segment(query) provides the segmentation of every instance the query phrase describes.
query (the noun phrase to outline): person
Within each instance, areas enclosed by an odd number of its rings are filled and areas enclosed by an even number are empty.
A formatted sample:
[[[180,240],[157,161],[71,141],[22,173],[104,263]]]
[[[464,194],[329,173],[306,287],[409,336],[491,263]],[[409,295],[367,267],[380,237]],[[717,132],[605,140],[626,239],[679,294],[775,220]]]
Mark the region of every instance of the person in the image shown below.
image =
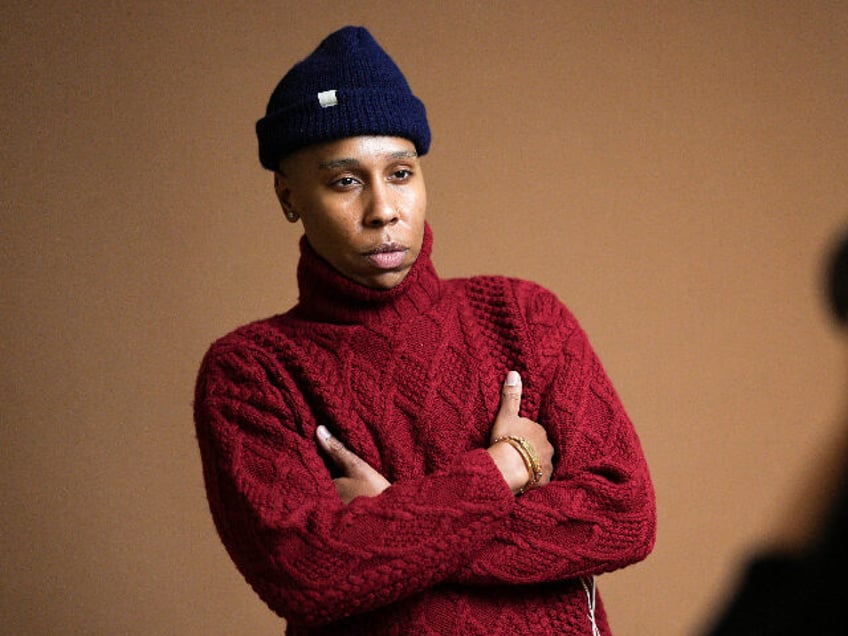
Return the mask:
[[[818,457],[797,498],[792,500],[785,521],[777,527],[774,546],[762,549],[749,560],[733,593],[704,632],[709,636],[790,636],[808,634],[841,636],[848,633],[848,589],[843,580],[848,564],[848,418],[837,429],[838,440],[827,440],[827,447]],[[831,317],[844,336],[848,330],[848,231],[839,237],[828,255],[824,286]]]
[[[644,559],[655,541],[655,497],[639,438],[577,320],[552,293],[530,282],[497,276],[441,280],[431,259],[433,232],[425,219],[426,192],[421,159],[431,144],[425,109],[392,59],[362,26],[336,30],[281,79],[256,127],[261,165],[274,173],[274,189],[287,221],[302,224],[297,304],[284,313],[242,327],[212,344],[202,363],[196,386],[195,419],[209,504],[219,535],[236,566],[263,601],[285,620],[288,634],[521,634],[609,634],[609,624],[593,577]]]

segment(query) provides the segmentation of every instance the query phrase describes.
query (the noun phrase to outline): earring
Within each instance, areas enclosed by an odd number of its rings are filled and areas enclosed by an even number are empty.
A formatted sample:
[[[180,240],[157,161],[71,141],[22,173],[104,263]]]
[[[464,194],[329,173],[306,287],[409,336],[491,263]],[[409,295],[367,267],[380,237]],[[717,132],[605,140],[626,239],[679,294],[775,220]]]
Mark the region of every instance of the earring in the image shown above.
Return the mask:
[[[292,223],[293,223],[297,222],[299,218],[299,214],[295,211],[290,209],[285,211],[285,216],[288,221]]]

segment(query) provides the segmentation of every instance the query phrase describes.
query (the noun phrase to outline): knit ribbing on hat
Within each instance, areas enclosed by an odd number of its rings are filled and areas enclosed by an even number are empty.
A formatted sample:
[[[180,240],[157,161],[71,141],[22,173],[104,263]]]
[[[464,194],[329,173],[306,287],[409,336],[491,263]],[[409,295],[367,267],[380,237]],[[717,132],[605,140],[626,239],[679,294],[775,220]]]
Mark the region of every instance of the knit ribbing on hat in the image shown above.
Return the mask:
[[[311,144],[362,135],[382,135],[402,137],[411,140],[420,156],[429,150],[430,132],[423,103],[415,97],[399,68],[364,27],[345,27],[328,36],[311,55],[295,65],[281,80],[270,97],[265,116],[256,123],[260,161],[268,170],[277,170],[280,158]]]

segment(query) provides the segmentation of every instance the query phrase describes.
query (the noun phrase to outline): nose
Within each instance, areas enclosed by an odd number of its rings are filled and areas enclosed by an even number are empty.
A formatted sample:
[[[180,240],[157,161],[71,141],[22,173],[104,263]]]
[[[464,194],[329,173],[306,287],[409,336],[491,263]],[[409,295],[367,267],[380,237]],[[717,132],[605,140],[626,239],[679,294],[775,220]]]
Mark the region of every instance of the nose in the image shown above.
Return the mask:
[[[369,227],[377,228],[382,227],[396,223],[399,219],[399,213],[396,198],[390,186],[384,183],[378,183],[372,187],[370,199],[365,210],[364,220],[364,224]]]

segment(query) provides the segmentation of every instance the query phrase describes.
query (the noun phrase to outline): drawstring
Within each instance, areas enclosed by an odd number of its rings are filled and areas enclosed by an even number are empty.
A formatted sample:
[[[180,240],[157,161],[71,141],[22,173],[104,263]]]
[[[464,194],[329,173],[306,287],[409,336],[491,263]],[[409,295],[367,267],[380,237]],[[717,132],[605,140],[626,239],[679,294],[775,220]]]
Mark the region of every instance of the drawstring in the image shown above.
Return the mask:
[[[596,622],[595,615],[596,589],[594,576],[588,576],[586,577],[581,577],[580,581],[586,594],[589,613],[587,615],[591,623],[592,631],[592,636],[600,636],[600,632]]]

